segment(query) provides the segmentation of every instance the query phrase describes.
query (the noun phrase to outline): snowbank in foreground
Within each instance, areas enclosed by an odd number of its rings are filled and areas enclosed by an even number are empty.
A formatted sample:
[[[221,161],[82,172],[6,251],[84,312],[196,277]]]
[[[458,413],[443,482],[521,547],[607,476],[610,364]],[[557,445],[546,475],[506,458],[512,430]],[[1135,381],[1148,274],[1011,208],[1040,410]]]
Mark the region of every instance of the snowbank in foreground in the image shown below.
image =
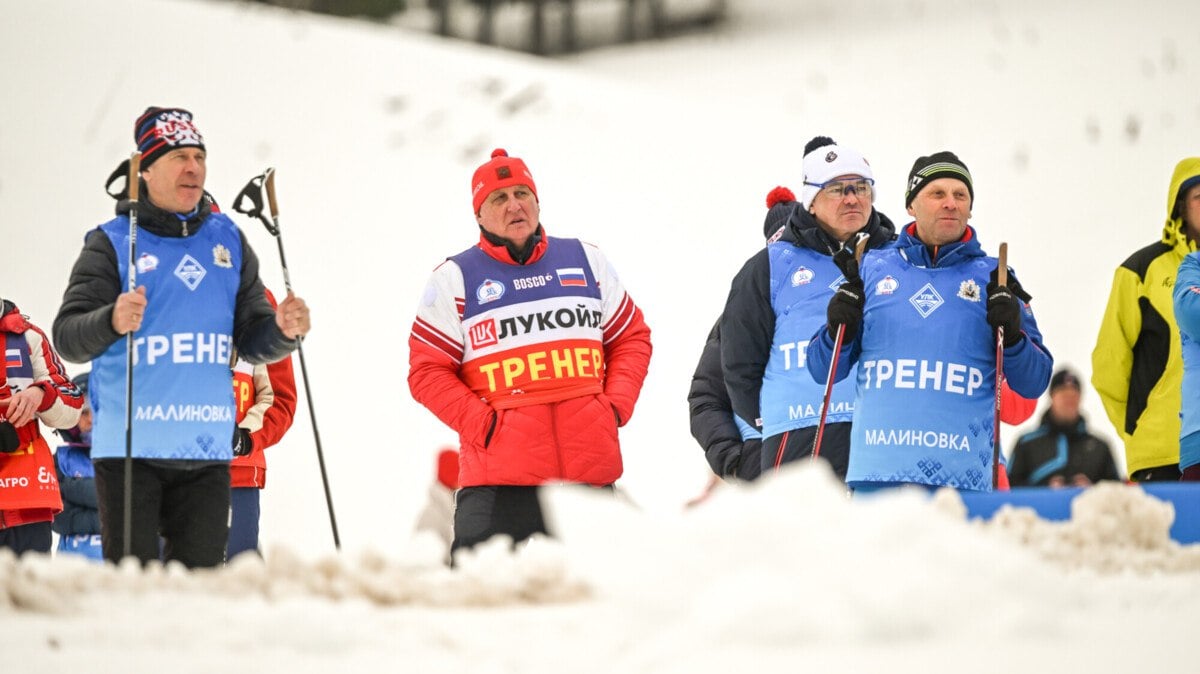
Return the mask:
[[[80,596],[111,594],[133,596],[162,591],[232,598],[256,596],[272,602],[302,596],[333,600],[361,599],[375,604],[457,607],[578,602],[603,594],[686,593],[723,585],[721,580],[748,575],[760,579],[764,593],[792,573],[789,558],[808,568],[836,569],[847,579],[901,579],[910,572],[952,577],[983,555],[995,561],[991,568],[969,570],[962,585],[978,585],[980,573],[1043,575],[1052,583],[1064,572],[1175,574],[1200,572],[1200,546],[1182,546],[1169,538],[1174,508],[1132,487],[1107,482],[1085,491],[1074,503],[1071,521],[1042,521],[1028,508],[1003,507],[991,521],[964,522],[966,510],[956,492],[944,490],[930,499],[915,490],[863,500],[848,500],[824,469],[803,467],[753,488],[727,487],[698,509],[675,516],[650,515],[618,500],[563,487],[548,494],[561,540],[537,539],[510,554],[507,541],[497,540],[464,557],[455,571],[442,566],[440,544],[431,537],[415,537],[397,559],[371,551],[306,561],[285,546],[271,550],[265,560],[243,556],[224,569],[189,572],[176,564],[139,569],[131,560],[117,566],[92,564],[74,556],[16,558],[0,549],[0,610],[70,612]]]

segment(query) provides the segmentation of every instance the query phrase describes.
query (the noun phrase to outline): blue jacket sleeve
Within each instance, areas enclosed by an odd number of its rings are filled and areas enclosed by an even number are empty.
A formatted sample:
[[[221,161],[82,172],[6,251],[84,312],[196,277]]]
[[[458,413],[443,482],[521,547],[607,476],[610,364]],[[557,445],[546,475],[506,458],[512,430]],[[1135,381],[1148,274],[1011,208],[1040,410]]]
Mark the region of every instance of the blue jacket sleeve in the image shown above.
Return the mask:
[[[807,369],[815,381],[819,384],[826,384],[833,354],[834,340],[828,333],[827,325],[822,324],[810,339],[806,349]],[[839,382],[847,377],[852,367],[858,362],[861,351],[860,335],[848,343],[843,343],[838,358],[837,369],[834,375],[834,381]]]
[[[1180,332],[1195,341],[1200,341],[1200,260],[1194,252],[1185,257],[1178,270],[1173,292],[1174,315]]]

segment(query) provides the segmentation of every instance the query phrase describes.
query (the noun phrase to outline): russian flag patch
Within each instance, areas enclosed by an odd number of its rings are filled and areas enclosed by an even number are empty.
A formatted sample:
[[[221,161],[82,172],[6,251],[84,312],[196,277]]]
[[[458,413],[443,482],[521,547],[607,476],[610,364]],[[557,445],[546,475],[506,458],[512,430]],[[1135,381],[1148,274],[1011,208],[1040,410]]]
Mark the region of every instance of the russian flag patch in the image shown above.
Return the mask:
[[[587,287],[587,282],[586,277],[582,268],[560,268],[555,270],[561,286],[574,286]]]

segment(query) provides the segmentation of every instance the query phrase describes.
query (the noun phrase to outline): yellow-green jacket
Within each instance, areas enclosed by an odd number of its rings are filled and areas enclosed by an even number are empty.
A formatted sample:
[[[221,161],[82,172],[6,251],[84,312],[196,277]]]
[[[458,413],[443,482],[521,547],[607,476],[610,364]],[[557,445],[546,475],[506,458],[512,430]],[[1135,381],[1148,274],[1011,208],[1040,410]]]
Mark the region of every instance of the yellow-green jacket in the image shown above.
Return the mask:
[[[1160,241],[1137,251],[1117,268],[1107,306],[1092,357],[1092,383],[1102,400],[1108,416],[1124,442],[1128,474],[1147,468],[1177,464],[1179,460],[1179,446],[1182,368],[1181,343],[1173,312],[1172,291],[1177,270],[1184,257],[1198,248],[1188,240],[1181,217],[1174,215],[1175,202],[1180,187],[1185,180],[1200,174],[1200,156],[1183,160],[1175,167],[1167,197],[1167,217]]]

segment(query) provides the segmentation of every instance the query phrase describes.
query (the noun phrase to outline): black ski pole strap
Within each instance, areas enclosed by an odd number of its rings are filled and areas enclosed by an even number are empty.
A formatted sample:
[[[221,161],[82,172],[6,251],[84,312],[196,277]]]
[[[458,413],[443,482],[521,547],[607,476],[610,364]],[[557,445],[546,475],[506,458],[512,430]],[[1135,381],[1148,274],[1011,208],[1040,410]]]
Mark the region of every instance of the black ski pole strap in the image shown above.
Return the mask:
[[[107,179],[105,185],[105,190],[108,195],[118,201],[124,200],[129,198],[129,173],[130,163],[129,159],[124,159],[114,170]],[[114,184],[121,182],[120,190],[114,191]]]
[[[264,211],[264,182],[267,174],[265,172],[250,180],[237,197],[232,208],[237,212],[260,220],[272,236],[278,236],[278,229]]]

